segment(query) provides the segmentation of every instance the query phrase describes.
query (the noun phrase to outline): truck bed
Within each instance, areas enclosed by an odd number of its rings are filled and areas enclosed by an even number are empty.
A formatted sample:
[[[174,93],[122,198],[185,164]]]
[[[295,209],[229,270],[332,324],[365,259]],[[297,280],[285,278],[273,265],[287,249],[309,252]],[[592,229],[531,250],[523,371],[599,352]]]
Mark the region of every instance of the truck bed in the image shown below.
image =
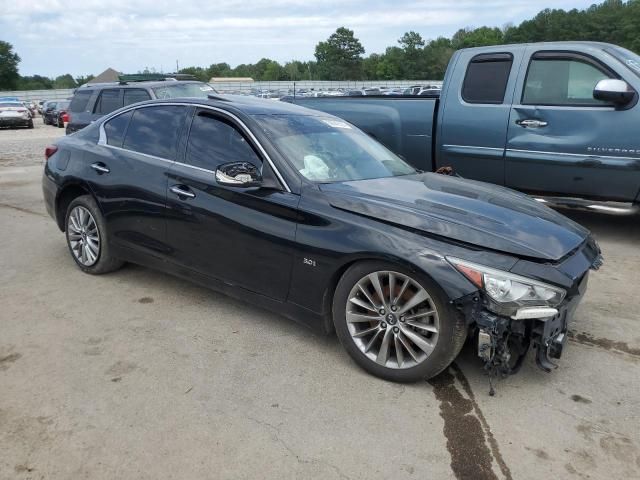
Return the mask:
[[[369,97],[322,97],[312,98],[298,97],[293,99],[292,103],[318,110],[340,117],[355,125],[404,159],[413,166],[421,170],[430,171],[434,170],[433,157],[434,121],[439,99],[428,97],[412,97],[373,96]]]

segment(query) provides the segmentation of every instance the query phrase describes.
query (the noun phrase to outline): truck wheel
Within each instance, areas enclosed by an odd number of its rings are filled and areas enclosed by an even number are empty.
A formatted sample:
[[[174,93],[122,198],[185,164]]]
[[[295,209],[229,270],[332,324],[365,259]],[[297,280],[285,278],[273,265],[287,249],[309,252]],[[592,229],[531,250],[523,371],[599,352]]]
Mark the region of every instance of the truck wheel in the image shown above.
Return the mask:
[[[103,274],[119,269],[124,263],[112,255],[107,239],[105,222],[95,201],[90,195],[84,195],[73,200],[68,206],[65,219],[65,230],[68,247],[72,257],[80,269],[86,273],[93,274]]]
[[[333,318],[337,335],[341,343],[357,364],[373,375],[395,382],[413,382],[433,377],[448,367],[461,350],[467,335],[467,328],[462,316],[449,305],[440,287],[427,276],[387,262],[369,261],[356,264],[347,270],[337,285],[333,302]]]

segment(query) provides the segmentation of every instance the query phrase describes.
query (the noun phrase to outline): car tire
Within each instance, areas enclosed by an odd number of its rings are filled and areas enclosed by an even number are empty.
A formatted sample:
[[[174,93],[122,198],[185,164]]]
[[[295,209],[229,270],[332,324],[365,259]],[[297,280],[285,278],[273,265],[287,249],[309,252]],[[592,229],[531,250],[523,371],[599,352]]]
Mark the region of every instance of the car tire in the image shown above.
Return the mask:
[[[113,255],[107,240],[107,231],[104,219],[93,197],[88,194],[75,198],[69,205],[65,215],[65,233],[68,247],[71,255],[78,267],[86,273],[97,275],[111,272],[121,268],[124,263]]]
[[[32,118],[30,121],[29,119],[29,122],[27,126],[28,129],[33,129],[34,127],[34,123]]]
[[[58,119],[57,126],[59,128],[64,128],[64,122],[60,121],[60,119]]]
[[[334,324],[338,338],[348,353],[359,366],[375,376],[394,382],[414,382],[434,377],[450,365],[459,353],[467,338],[467,328],[463,316],[452,307],[442,289],[426,275],[389,262],[377,261],[359,262],[350,267],[339,281],[335,291],[332,308]],[[377,291],[382,291],[385,300],[381,301]],[[391,290],[395,292],[393,301],[388,297]],[[378,278],[379,290],[375,284],[374,278]]]

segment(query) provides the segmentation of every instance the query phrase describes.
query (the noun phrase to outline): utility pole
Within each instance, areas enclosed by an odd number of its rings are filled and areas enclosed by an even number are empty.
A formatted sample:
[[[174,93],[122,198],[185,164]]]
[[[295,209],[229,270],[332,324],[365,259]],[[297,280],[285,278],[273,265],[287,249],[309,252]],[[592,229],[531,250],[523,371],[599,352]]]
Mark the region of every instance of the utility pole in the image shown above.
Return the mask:
[[[176,59],[176,73],[180,72],[179,71],[179,66],[178,59]]]

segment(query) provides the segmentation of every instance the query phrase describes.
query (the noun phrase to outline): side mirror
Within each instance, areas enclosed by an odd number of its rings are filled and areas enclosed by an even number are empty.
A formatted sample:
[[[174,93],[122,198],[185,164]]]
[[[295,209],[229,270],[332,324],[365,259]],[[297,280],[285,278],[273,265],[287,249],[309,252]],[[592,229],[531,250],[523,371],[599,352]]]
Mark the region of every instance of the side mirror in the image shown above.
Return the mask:
[[[218,166],[215,174],[218,184],[233,187],[247,188],[250,187],[257,187],[262,185],[262,177],[260,172],[256,166],[248,162],[233,162]]]
[[[612,103],[619,107],[627,105],[634,99],[636,92],[625,81],[617,79],[603,79],[598,82],[595,87],[593,93],[594,99]]]

